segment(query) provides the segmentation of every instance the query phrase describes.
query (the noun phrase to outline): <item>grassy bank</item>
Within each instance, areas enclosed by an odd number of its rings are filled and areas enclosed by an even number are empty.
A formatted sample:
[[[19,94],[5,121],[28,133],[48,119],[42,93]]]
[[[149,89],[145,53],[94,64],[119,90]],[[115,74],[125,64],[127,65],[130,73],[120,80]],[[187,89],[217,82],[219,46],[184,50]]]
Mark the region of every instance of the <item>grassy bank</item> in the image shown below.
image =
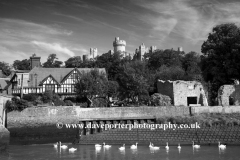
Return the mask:
[[[240,113],[223,114],[217,113],[211,113],[209,114],[206,113],[197,115],[193,116],[185,116],[165,117],[157,117],[157,123],[163,123],[170,122],[174,124],[189,124],[197,122],[203,126],[215,126],[224,125],[231,126],[240,125]]]

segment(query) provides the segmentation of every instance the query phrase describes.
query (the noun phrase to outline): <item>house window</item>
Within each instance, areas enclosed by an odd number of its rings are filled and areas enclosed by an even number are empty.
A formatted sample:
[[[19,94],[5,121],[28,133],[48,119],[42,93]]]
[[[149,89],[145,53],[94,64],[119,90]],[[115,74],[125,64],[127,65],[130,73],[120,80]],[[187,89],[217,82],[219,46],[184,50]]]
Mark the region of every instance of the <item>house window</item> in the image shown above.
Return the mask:
[[[46,84],[45,87],[46,92],[48,90],[54,91],[55,89],[55,85],[50,84]]]
[[[76,90],[75,85],[71,85],[72,89],[72,92],[76,92]]]

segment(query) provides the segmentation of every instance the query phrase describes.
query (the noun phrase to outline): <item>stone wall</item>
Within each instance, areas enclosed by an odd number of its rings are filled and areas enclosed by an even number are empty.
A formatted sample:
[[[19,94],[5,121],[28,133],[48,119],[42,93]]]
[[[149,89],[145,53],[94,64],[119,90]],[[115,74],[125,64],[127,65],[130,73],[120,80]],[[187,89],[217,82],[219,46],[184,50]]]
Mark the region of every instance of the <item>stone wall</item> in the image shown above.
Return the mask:
[[[173,101],[173,105],[178,106],[187,106],[190,104],[198,104],[202,106],[208,106],[207,98],[205,94],[204,89],[201,83],[194,81],[179,81],[181,80],[173,81],[166,81],[158,80],[157,86],[158,90],[158,93],[169,96]],[[189,103],[188,101],[188,97],[191,98],[193,97],[196,98],[196,102],[192,103]]]
[[[190,111],[192,115],[196,114],[207,113],[240,113],[240,106],[199,106],[201,107],[196,106],[192,106],[191,108],[190,106]]]
[[[160,107],[125,107],[103,108],[81,108],[78,106],[63,106],[59,107],[53,106],[48,107],[28,108],[20,112],[10,112],[8,115],[8,129],[10,132],[10,144],[24,144],[47,143],[53,143],[58,141],[67,142],[72,142],[79,134],[79,129],[66,129],[64,126],[61,130],[56,127],[56,123],[62,122],[63,124],[70,123],[78,124],[81,121],[85,122],[92,121],[105,121],[107,124],[107,121],[135,120],[150,119],[154,120],[159,117],[168,116],[175,116],[188,115],[192,112],[193,114],[206,113],[231,113],[240,112],[240,106],[234,106],[224,107],[220,106],[208,107],[178,107],[174,106]],[[178,136],[179,139],[183,138],[183,142],[188,143],[191,138],[189,139],[187,135],[193,135],[193,130],[189,129],[185,131],[180,130],[178,131],[148,130],[139,130],[127,131],[114,129],[109,131],[104,131],[101,133],[91,134],[87,136],[84,135],[86,143],[92,143],[95,141],[102,141],[99,138],[106,136],[105,134],[111,134],[112,139],[117,142],[120,140],[124,140],[124,136],[136,136],[136,132],[140,132],[139,137],[145,137],[144,143],[149,141],[149,137],[162,142],[169,135],[174,135],[171,144]],[[233,133],[235,136],[235,128]],[[209,133],[211,129],[208,128]],[[115,138],[119,136],[120,139]],[[184,134],[179,137],[180,134]]]
[[[130,130],[126,129],[113,129],[96,134],[92,135],[86,135],[81,137],[80,144],[91,144],[100,143],[104,142],[108,144],[134,144],[137,142],[140,144],[146,144],[146,146],[150,142],[154,143],[154,145],[164,145],[165,147],[167,141],[171,145],[177,145],[178,143],[183,144],[192,144],[192,140],[201,144],[216,144],[219,140],[221,143],[234,144],[240,144],[240,126],[215,126],[213,127],[203,127],[199,129],[183,129],[173,130],[169,129],[164,131],[163,129],[157,129],[153,130],[147,129],[134,129]]]
[[[225,106],[232,105],[239,105],[240,103],[240,85],[224,85],[220,87],[218,91],[218,104],[221,105]],[[229,101],[231,100],[232,102]]]
[[[20,116],[29,117],[52,117],[50,118],[57,117],[74,117],[78,119],[79,120],[84,120],[105,119],[129,119],[154,118],[164,116],[174,116],[189,115],[189,107],[181,106],[171,106],[151,107],[147,106],[135,107],[123,107],[101,108],[81,108],[78,106],[63,106],[59,107],[53,106],[48,106],[50,107],[46,107],[28,108],[19,113]]]
[[[96,120],[110,120],[119,119],[117,120],[126,119],[155,119],[156,117],[163,116],[189,115],[189,107],[173,107],[175,106],[167,107],[126,107],[104,108],[81,108],[78,106],[63,106],[59,107],[53,106],[48,107],[28,108],[20,112],[10,112],[8,115],[8,129],[10,132],[11,139],[10,140],[10,144],[18,144],[53,143],[58,141],[67,142],[72,142],[77,135],[79,131],[78,129],[67,129],[65,128],[59,129],[56,127],[56,123],[61,122],[64,124],[77,124],[81,121]]]

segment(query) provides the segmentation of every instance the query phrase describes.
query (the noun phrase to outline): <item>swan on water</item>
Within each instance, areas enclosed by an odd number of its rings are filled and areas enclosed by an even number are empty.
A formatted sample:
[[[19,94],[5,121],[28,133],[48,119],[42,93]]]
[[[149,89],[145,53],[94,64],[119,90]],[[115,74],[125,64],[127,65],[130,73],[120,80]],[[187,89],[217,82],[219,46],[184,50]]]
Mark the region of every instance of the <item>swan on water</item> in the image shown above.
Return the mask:
[[[131,148],[132,149],[137,149],[137,144],[139,143],[136,143],[136,145],[131,145],[130,149]]]
[[[95,144],[95,147],[101,147],[103,145],[97,144]]]
[[[219,141],[218,144],[219,149],[225,149],[226,147],[226,145],[222,144],[221,145]]]
[[[193,140],[192,143],[193,143],[192,146],[194,148],[200,148],[200,145],[196,144],[195,145]]]
[[[58,142],[57,141],[56,143],[52,145],[56,148],[58,147]]]
[[[151,142],[151,147],[149,148],[153,149],[157,149],[156,150],[161,148],[157,146],[154,146],[153,142],[152,144]]]
[[[180,149],[181,149],[180,143],[179,143],[177,148]]]
[[[68,151],[73,152],[77,150],[77,148],[72,148],[74,147],[68,149],[70,150]]]
[[[124,145],[120,147],[119,150],[125,150],[125,144],[122,144]]]
[[[59,143],[60,148],[65,149],[69,147],[66,145],[61,145],[61,140]]]
[[[166,142],[166,144],[165,148],[168,150],[169,149],[168,142]]]
[[[104,144],[103,142],[104,148],[110,148],[112,146],[110,145],[105,145],[105,141]]]

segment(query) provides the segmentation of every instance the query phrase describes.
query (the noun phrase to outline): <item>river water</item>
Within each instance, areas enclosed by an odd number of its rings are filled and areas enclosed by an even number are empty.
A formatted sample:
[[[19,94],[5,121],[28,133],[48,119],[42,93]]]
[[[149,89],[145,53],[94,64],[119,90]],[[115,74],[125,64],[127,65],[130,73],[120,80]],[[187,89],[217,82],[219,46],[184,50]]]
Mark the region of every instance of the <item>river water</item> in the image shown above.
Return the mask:
[[[240,160],[240,146],[229,146],[224,150],[219,150],[217,146],[201,146],[201,148],[197,150],[192,148],[191,146],[181,146],[181,150],[177,149],[177,146],[170,146],[169,150],[167,151],[164,146],[160,146],[160,150],[151,150],[147,145],[145,146],[141,145],[136,148],[138,149],[130,149],[130,145],[126,145],[124,152],[119,150],[120,145],[112,145],[112,147],[108,149],[101,148],[100,150],[96,149],[94,145],[74,145],[68,144],[69,149],[71,147],[77,148],[77,151],[71,152],[67,149],[54,148],[52,144],[46,144],[44,145],[27,145],[23,146],[17,145],[9,145],[8,151],[0,154],[0,160],[54,160],[59,159],[68,160]]]

